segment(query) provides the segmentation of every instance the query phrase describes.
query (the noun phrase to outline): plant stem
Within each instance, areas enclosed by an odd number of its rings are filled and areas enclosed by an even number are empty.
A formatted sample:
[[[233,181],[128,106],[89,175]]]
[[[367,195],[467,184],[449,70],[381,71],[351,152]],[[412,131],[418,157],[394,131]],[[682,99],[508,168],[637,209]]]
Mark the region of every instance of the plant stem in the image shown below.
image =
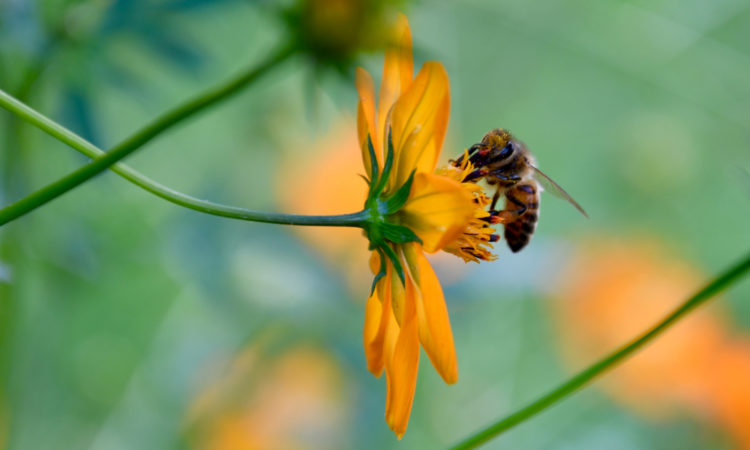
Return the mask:
[[[197,198],[172,189],[153,180],[122,163],[114,163],[109,169],[141,188],[175,204],[204,213],[236,219],[277,224],[323,226],[362,226],[367,217],[363,212],[357,213],[333,216],[308,216],[259,212],[237,207],[219,204]],[[4,92],[0,89],[0,106],[15,112],[17,116],[90,158],[95,159],[107,154],[93,144]]]
[[[589,367],[540,398],[526,406],[467,438],[452,448],[455,450],[475,448],[513,427],[525,421],[573,393],[604,372],[615,367],[655,338],[665,331],[688,313],[737,281],[750,270],[750,254],[745,259],[716,278],[675,310],[660,322],[637,338]]]
[[[230,96],[249,84],[290,56],[293,52],[293,46],[284,46],[261,64],[207,91],[167,112],[104,154],[99,156],[81,168],[12,204],[0,210],[0,226],[5,224],[52,200],[88,180],[130,154],[169,128],[200,111]],[[8,102],[8,94],[3,94],[1,105],[13,113],[22,116],[22,111],[18,110],[16,102]]]

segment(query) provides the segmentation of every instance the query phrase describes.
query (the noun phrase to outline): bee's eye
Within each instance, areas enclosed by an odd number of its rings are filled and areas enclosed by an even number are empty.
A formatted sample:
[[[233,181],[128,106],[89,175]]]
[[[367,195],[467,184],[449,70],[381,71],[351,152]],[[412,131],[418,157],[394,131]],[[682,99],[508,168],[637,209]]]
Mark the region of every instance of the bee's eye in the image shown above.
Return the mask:
[[[501,150],[497,157],[499,159],[505,159],[511,156],[513,152],[513,147],[511,142],[508,142],[506,146]]]

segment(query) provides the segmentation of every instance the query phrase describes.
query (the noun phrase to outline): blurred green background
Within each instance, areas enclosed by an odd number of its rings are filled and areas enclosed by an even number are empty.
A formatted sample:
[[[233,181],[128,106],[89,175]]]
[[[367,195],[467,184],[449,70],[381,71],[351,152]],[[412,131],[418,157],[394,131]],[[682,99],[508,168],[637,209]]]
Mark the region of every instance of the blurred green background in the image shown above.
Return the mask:
[[[623,240],[646,235],[709,277],[740,258],[750,246],[750,6],[746,0],[692,1],[439,1],[402,5],[412,27],[417,67],[430,58],[442,61],[450,75],[452,103],[444,160],[479,140],[490,128],[507,127],[528,144],[542,167],[589,211],[589,221],[564,202],[545,195],[539,228],[529,248],[515,255],[499,244],[497,261],[442,275],[459,359],[459,384],[446,387],[423,356],[410,428],[399,443],[384,423],[385,385],[367,372],[361,342],[363,307],[369,281],[354,289],[341,270],[291,228],[233,221],[185,210],[152,196],[109,172],[0,230],[0,424],[0,448],[20,449],[241,448],[243,424],[270,421],[257,448],[383,448],[442,448],[517,408],[570,375],[561,355],[547,299],[568,256],[591,235]],[[111,147],[160,113],[264,57],[288,32],[274,2],[177,0],[55,1],[0,1],[0,87],[103,148]],[[284,183],[305,183],[287,175],[289,160],[314,158],[313,143],[326,136],[340,118],[357,114],[352,65],[327,69],[301,54],[291,59],[239,95],[168,132],[128,159],[126,163],[172,188],[214,201],[261,210],[286,210],[275,191]],[[713,423],[688,414],[657,422],[621,407],[594,386],[491,442],[486,448],[541,449],[589,449],[738,448],[735,439]],[[84,164],[86,158],[1,111],[2,205],[14,200]],[[743,281],[722,298],[735,334],[745,336],[750,328],[750,283]],[[358,61],[379,79],[383,52],[363,55]]]

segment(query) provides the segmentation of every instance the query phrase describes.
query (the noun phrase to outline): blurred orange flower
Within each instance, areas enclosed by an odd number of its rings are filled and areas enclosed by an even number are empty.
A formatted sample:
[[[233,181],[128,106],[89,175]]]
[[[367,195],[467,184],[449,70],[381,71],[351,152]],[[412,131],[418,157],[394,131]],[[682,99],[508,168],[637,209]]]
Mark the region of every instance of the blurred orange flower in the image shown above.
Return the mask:
[[[328,134],[311,145],[307,142],[305,154],[295,154],[282,164],[283,170],[278,176],[280,200],[286,210],[300,214],[345,214],[362,209],[362,200],[367,194],[367,186],[357,173],[361,171],[361,157],[351,150],[358,145],[354,118],[342,118],[332,128]],[[326,262],[345,272],[352,287],[359,291],[371,276],[367,260],[369,254],[360,229],[352,228],[306,227],[294,227],[293,231],[297,233],[325,257]]]
[[[303,50],[319,65],[328,65],[345,72],[361,52],[377,51],[385,45],[388,33],[388,23],[393,13],[405,1],[401,0],[299,0],[286,9],[282,17],[286,20],[288,28],[296,39],[296,46]]]
[[[196,430],[196,447],[205,450],[241,450],[283,448],[305,449],[310,448],[331,448],[339,445],[340,430],[344,428],[346,402],[342,391],[343,377],[337,364],[328,354],[313,348],[306,347],[292,349],[276,357],[264,358],[256,348],[248,349],[232,363],[227,373],[220,377],[203,392],[194,403],[189,421]]]
[[[746,337],[739,340],[726,343],[714,359],[712,364],[710,388],[709,394],[712,400],[713,412],[718,423],[726,429],[735,439],[742,449],[750,449],[750,337]]]
[[[578,367],[587,364],[629,341],[660,320],[701,287],[707,278],[685,262],[668,257],[656,242],[645,240],[629,242],[594,241],[580,250],[565,267],[559,282],[551,291],[553,315],[561,340],[562,350],[568,361]],[[693,312],[647,347],[617,368],[602,380],[602,386],[616,402],[652,420],[665,420],[689,412],[697,419],[725,428],[745,449],[750,447],[750,344],[733,342],[730,331],[731,327],[715,305]]]

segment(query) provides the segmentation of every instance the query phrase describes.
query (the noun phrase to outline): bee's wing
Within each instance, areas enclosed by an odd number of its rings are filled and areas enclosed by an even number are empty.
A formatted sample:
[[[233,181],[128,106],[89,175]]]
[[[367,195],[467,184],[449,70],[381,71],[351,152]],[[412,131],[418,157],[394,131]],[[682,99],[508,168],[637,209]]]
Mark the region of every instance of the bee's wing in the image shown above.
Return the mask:
[[[575,207],[575,208],[588,219],[588,216],[584,209],[561,187],[539,169],[533,166],[531,166],[537,176],[538,175],[537,179],[547,191],[560,198],[565,200]]]

